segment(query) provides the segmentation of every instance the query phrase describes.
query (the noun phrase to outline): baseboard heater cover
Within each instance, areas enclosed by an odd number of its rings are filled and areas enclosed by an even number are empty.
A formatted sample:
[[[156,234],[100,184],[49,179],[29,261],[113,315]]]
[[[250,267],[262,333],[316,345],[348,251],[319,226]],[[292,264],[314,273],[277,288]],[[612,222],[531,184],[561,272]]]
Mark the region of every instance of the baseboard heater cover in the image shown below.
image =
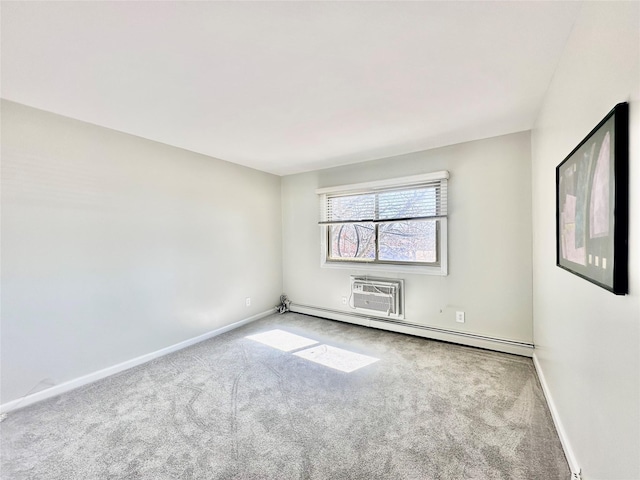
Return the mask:
[[[377,328],[460,344],[529,357],[533,356],[534,344],[492,337],[472,333],[450,330],[386,318],[336,310],[320,307],[291,303],[291,312],[301,313],[328,319],[348,322],[363,326]]]

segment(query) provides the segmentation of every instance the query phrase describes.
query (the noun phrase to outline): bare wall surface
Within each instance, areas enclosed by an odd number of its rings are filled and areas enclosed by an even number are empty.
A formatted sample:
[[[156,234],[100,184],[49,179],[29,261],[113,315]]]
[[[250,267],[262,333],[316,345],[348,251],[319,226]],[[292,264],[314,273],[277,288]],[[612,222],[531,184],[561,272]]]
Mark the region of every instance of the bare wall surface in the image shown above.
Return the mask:
[[[638,2],[585,2],[548,92],[532,135],[534,252],[534,336],[537,357],[566,437],[584,479],[621,480],[640,478],[640,223],[640,77],[639,72],[640,6]],[[630,175],[629,296],[616,296],[555,266],[555,168],[566,156],[617,103],[630,100]]]
[[[292,301],[301,304],[350,312],[349,307],[342,304],[342,296],[349,296],[349,275],[358,274],[404,278],[406,290],[406,322],[524,342],[532,342],[531,258],[530,133],[525,132],[347,166],[282,177],[284,288]],[[319,225],[319,201],[314,189],[324,187],[392,178],[430,172],[449,170],[449,218],[448,223],[449,275],[445,277],[419,274],[368,272],[365,267],[346,271],[320,267],[321,234]],[[466,324],[455,323],[455,310],[466,311]]]
[[[177,343],[270,309],[276,302],[282,289],[280,178],[276,176],[2,100],[2,306],[2,403]],[[251,297],[251,307],[245,307],[245,297]]]

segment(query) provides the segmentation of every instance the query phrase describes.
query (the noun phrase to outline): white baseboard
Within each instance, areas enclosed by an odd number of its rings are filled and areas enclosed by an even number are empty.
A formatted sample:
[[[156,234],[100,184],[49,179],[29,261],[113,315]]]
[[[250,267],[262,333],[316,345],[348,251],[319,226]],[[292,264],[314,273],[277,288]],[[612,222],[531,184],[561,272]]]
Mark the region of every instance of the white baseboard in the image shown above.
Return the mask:
[[[553,400],[549,387],[547,383],[542,369],[535,352],[533,355],[533,362],[545,397],[555,426],[559,437],[568,463],[572,474],[572,478],[581,478],[581,470],[572,448],[567,434],[564,428],[557,409]]]
[[[433,327],[418,325],[400,321],[393,321],[344,312],[318,307],[309,306],[291,303],[291,311],[344,322],[401,333],[470,346],[529,357],[533,356],[533,345],[526,343],[489,337],[465,332],[459,332]]]
[[[102,379],[176,351],[180,350],[242,326],[267,316],[276,312],[272,309],[231,324],[164,348],[132,359],[118,364],[83,376],[9,402],[0,405],[0,415],[67,392]]]

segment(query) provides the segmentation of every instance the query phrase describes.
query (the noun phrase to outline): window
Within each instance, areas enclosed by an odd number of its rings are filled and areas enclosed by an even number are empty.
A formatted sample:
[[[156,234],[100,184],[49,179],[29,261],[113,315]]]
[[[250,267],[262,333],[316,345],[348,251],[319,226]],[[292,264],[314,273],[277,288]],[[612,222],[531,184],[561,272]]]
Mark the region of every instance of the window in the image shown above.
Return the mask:
[[[323,260],[324,266],[364,264],[376,266],[387,266],[386,270],[397,270],[396,266],[421,267],[424,273],[446,274],[446,239],[447,185],[448,171],[436,173],[377,182],[320,189],[321,213]]]

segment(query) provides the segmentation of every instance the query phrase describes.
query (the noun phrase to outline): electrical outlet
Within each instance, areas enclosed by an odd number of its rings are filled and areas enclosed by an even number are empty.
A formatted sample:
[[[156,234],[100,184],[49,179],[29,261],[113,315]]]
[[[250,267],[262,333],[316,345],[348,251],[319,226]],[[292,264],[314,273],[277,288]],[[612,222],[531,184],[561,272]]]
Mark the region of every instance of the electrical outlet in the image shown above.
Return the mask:
[[[347,304],[347,298],[348,297],[344,296],[342,298],[342,304],[345,305]]]
[[[456,314],[456,322],[460,323],[464,323],[465,321],[465,312],[461,311],[457,311]]]
[[[245,299],[245,303],[246,307],[252,306],[251,305],[251,299],[252,298],[248,297]]]

